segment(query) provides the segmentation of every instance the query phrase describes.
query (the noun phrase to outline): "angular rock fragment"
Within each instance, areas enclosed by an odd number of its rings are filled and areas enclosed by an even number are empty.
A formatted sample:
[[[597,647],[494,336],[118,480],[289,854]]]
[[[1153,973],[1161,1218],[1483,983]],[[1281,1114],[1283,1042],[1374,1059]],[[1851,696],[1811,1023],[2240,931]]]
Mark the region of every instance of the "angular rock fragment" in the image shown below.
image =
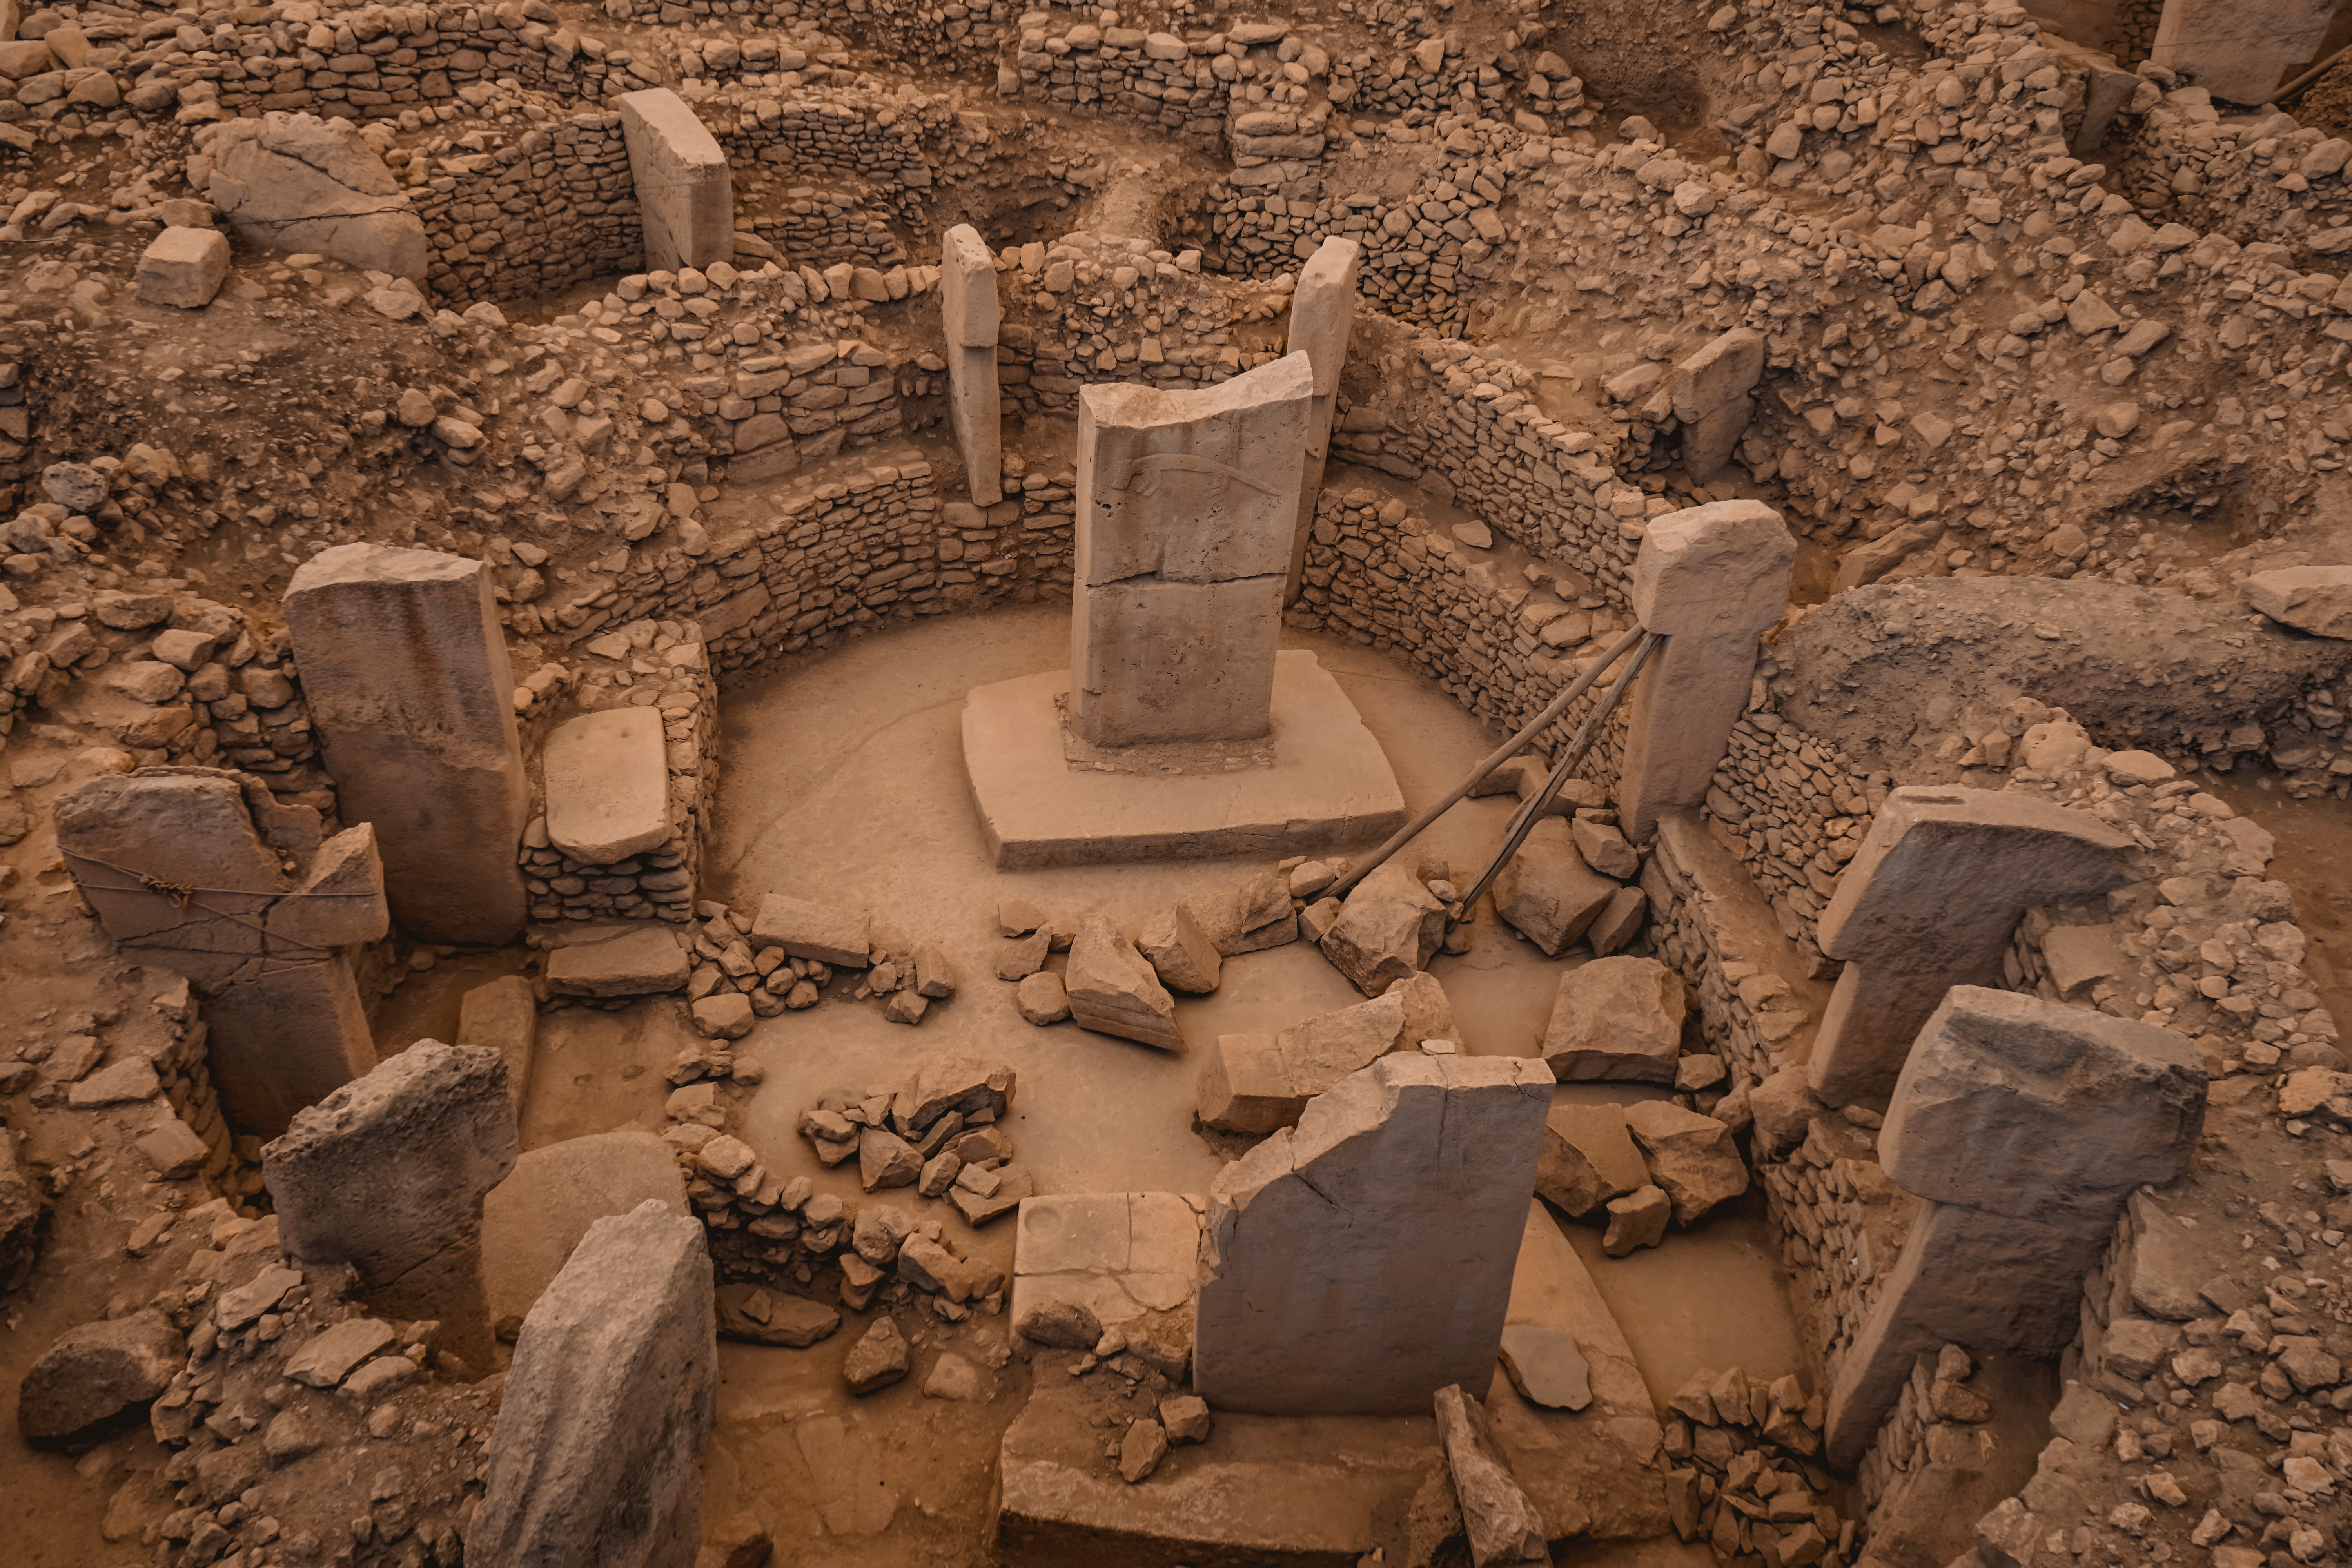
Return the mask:
[[[1082,918],[1062,981],[1072,1017],[1083,1027],[1165,1049],[1182,1050],[1184,1042],[1174,1020],[1173,1001],[1150,965],[1105,915],[1091,912]]]
[[[1397,981],[1425,969],[1444,938],[1445,908],[1411,871],[1392,860],[1374,870],[1348,893],[1339,917],[1323,938],[1323,952],[1335,967],[1368,996],[1378,996]]]
[[[1181,900],[1155,913],[1145,923],[1136,944],[1139,953],[1152,967],[1162,984],[1171,990],[1198,994],[1215,991],[1220,976],[1221,958],[1214,942],[1188,902]]]
[[[1674,972],[1653,958],[1612,957],[1597,959],[1568,972],[1560,980],[1540,1052],[1560,1082],[1588,1080],[1673,1083],[1687,1009],[1683,983]]]
[[[1718,1120],[1683,1110],[1666,1101],[1646,1101],[1625,1109],[1627,1125],[1642,1149],[1655,1184],[1670,1198],[1676,1222],[1688,1226],[1719,1204],[1746,1192],[1750,1177],[1728,1128]]]
[[[1515,857],[1492,883],[1495,905],[1501,917],[1549,955],[1556,958],[1581,939],[1620,890],[1619,885],[1589,868],[1573,842],[1567,823],[1549,816],[1536,825]]]
[[[1513,1475],[1494,1438],[1485,1410],[1458,1385],[1446,1385],[1434,1395],[1439,1438],[1469,1542],[1472,1563],[1478,1568],[1497,1564],[1550,1563],[1541,1517]]]
[[[1649,1184],[1648,1170],[1629,1132],[1624,1110],[1614,1105],[1584,1105],[1564,1101],[1554,1105],[1547,1115],[1535,1191],[1570,1217],[1585,1217],[1613,1200]]]
[[[186,1342],[160,1311],[150,1310],[129,1317],[87,1324],[65,1333],[35,1361],[19,1384],[16,1422],[26,1441],[37,1444],[58,1444],[100,1431],[152,1401],[186,1363]]]

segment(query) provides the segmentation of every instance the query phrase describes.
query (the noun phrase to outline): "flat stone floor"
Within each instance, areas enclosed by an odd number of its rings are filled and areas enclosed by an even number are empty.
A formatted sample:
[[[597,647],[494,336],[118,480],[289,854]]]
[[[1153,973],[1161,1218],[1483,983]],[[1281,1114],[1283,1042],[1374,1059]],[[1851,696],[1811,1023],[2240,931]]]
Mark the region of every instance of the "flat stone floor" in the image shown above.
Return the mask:
[[[932,620],[879,633],[723,693],[719,806],[706,854],[704,897],[751,902],[768,890],[864,906],[910,942],[939,941],[961,972],[959,994],[914,1028],[890,1024],[838,980],[821,1006],[761,1022],[740,1046],[768,1071],[738,1131],[773,1168],[859,1200],[854,1164],[824,1172],[793,1128],[801,1110],[826,1089],[891,1083],[932,1052],[968,1051],[1007,1058],[1020,1074],[1008,1128],[1041,1191],[1205,1191],[1221,1155],[1190,1127],[1199,1059],[1018,1017],[1010,984],[995,979],[997,902],[1019,896],[1067,910],[1098,906],[1129,925],[1178,896],[1226,890],[1264,864],[1256,859],[997,872],[968,798],[958,736],[961,695],[970,687],[1050,668],[1067,655],[1067,609],[1037,605]],[[910,1380],[862,1400],[847,1397],[838,1370],[861,1321],[806,1352],[722,1343],[720,1426],[705,1461],[710,1521],[749,1509],[769,1526],[782,1563],[961,1567],[975,1556],[1000,1437],[1026,1396],[1028,1366],[1016,1359],[988,1376],[994,1398],[974,1406],[924,1398],[922,1377],[944,1350],[983,1363],[1005,1342],[1002,1317],[954,1328],[902,1312],[918,1345]],[[1738,1363],[1769,1376],[1799,1364],[1790,1306],[1768,1244],[1759,1197],[1634,1260],[1604,1260],[1595,1231],[1570,1228],[1661,1402],[1695,1370]],[[545,1016],[522,1125],[526,1146],[631,1125],[659,1130],[667,1060],[688,1037],[674,1005],[659,1003],[615,1014],[566,1012]],[[1286,634],[1285,646],[1315,650],[1387,752],[1410,810],[1440,795],[1501,739],[1402,664],[1334,638]],[[1516,1055],[1538,1040],[1563,965],[1490,920],[1477,926],[1472,952],[1435,963],[1470,1051]],[[1218,994],[1179,1002],[1179,1026],[1200,1046],[1222,1032],[1276,1029],[1360,999],[1313,947],[1301,943],[1228,961]],[[1512,801],[1464,801],[1427,837],[1466,877],[1492,852]],[[488,977],[488,963],[413,977],[384,1012],[390,1035],[455,1014],[455,990]],[[972,1234],[944,1206],[899,1193],[884,1197],[943,1222],[955,1244],[1011,1267],[1012,1221]],[[1662,1565],[1708,1560],[1664,1542],[1592,1554],[1593,1562]],[[1642,1098],[1639,1087],[1580,1085],[1558,1091],[1582,1099]]]

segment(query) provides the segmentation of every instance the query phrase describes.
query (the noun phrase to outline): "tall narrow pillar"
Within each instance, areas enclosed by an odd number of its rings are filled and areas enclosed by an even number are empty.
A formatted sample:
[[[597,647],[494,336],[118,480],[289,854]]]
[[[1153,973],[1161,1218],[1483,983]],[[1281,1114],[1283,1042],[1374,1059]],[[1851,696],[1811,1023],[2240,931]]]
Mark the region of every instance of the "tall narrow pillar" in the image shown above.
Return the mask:
[[[1339,381],[1349,350],[1361,247],[1354,240],[1335,237],[1325,239],[1300,272],[1292,300],[1286,353],[1307,353],[1313,369],[1313,395],[1307,416],[1299,510],[1285,590],[1285,603],[1294,601],[1300,592],[1305,556],[1327,463]]]
[[[949,377],[949,411],[951,428],[966,467],[969,492],[974,505],[990,506],[1002,500],[1001,395],[995,357],[1003,322],[994,258],[976,230],[967,224],[949,229],[942,240],[940,291]]]
[[[1888,1110],[1879,1146],[1887,1176],[1924,1201],[1892,1273],[1837,1373],[1827,1409],[1825,1453],[1832,1465],[1850,1468],[1873,1441],[1921,1353],[1947,1342],[2042,1360],[2058,1354],[2077,1332],[2083,1279],[2106,1252],[2118,1215],[2133,1187],[2170,1183],[2182,1171],[2202,1127],[2208,1086],[2200,1062],[2187,1039],[2158,1027],[2014,993],[1956,986],[1919,1033]]]
[[[614,101],[622,117],[624,138],[641,218],[646,270],[676,271],[684,268],[703,268],[733,257],[733,204],[731,176],[723,150],[688,104],[668,88],[657,88],[622,95]]]
[[[1081,741],[1098,746],[1256,739],[1269,729],[1285,576],[1297,520],[1305,425],[1314,382],[1308,355],[1295,352],[1213,388],[1176,393],[1119,384],[1081,388],[1077,460],[1076,583],[1069,723]]]
[[[2268,102],[2289,68],[2311,61],[2320,47],[2336,7],[2334,0],[2166,0],[2150,52],[2154,62],[2186,74],[2217,99],[2252,106]]]
[[[520,932],[528,911],[515,851],[527,820],[527,784],[512,705],[513,679],[486,563],[436,552],[352,543],[324,551],[296,571],[283,603],[303,689],[343,817],[374,826],[393,918],[410,934],[433,941],[497,945]]]
[[[1877,1102],[1894,1091],[1914,1039],[1953,986],[1998,984],[2002,954],[2027,909],[2101,894],[2126,879],[2118,856],[2133,843],[2127,835],[2091,816],[2013,792],[1910,786],[1890,793],[1819,921],[1818,939],[1824,953],[1846,962],[1823,1016],[1808,1068],[1813,1091],[1832,1105]]]
[[[1759,502],[1743,500],[1710,503],[1661,516],[1648,523],[1634,565],[1632,597],[1634,616],[1642,627],[1670,638],[1646,663],[1628,697],[1626,736],[1617,798],[1624,835],[1636,843],[1647,839],[1663,816],[1701,804],[1750,691],[1760,636],[1786,613],[1795,547],[1778,512]]]

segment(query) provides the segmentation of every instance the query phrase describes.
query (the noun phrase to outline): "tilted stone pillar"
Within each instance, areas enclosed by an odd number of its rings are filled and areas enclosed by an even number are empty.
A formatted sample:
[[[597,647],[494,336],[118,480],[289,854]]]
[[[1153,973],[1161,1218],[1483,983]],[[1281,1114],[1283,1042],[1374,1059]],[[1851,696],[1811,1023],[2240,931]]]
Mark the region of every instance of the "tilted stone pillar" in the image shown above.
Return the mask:
[[[263,1174],[278,1215],[281,1247],[305,1264],[350,1263],[374,1302],[402,1317],[439,1320],[446,1342],[478,1374],[491,1366],[492,1343],[480,1254],[483,1198],[512,1169],[520,1152],[504,1059],[497,1050],[425,1039],[294,1117],[286,1132],[263,1148]]]
[[[2247,105],[2267,104],[2289,68],[2314,59],[2336,8],[2335,0],[2165,0],[2149,57],[2158,64],[2186,74],[2217,99]]]
[[[1219,1408],[1265,1414],[1389,1414],[1424,1410],[1439,1387],[1491,1382],[1550,1100],[1553,1076],[1538,1058],[1399,1054],[1383,1057],[1309,1101],[1296,1129],[1282,1129],[1221,1172],[1211,1189],[1195,1314],[1194,1386]]]
[[[973,504],[988,507],[1002,500],[1001,394],[995,358],[1003,322],[994,258],[976,230],[965,224],[949,229],[942,240],[940,294],[948,363],[950,422],[966,468],[969,492]]]
[[[1076,593],[1074,605],[1070,728],[1094,746],[1255,739],[1266,733],[1271,710],[1283,589],[1297,513],[1305,425],[1314,384],[1309,358],[1297,352],[1212,388],[1175,393],[1118,384],[1082,387],[1077,443]]]
[[[1717,501],[1654,518],[1648,525],[1633,567],[1633,613],[1643,629],[1669,635],[1670,641],[1646,662],[1627,699],[1626,738],[1617,797],[1624,836],[1637,843],[1648,838],[1664,815],[1700,805],[1750,692],[1759,637],[1786,613],[1795,549],[1778,512],[1758,501]]]
[[[712,1272],[701,1224],[650,1198],[628,1214],[596,1219],[523,1322],[485,1458],[486,1495],[467,1539],[466,1561],[481,1568],[570,1568],[583,1564],[689,1568],[702,1544],[700,1455],[716,1421],[716,1326]]]
[[[528,911],[516,849],[527,820],[527,784],[512,704],[513,679],[486,563],[436,552],[352,543],[326,550],[296,570],[283,605],[310,715],[344,818],[374,825],[393,916],[408,933],[429,940],[497,945],[520,932]]]
[[[1875,1437],[1920,1353],[1951,1342],[1979,1352],[2011,1352],[2039,1360],[2057,1355],[2077,1332],[2083,1279],[2105,1253],[2124,1202],[2137,1185],[2168,1184],[2181,1172],[2202,1128],[2207,1089],[2204,1070],[2190,1043],[2168,1030],[2016,993],[1956,986],[1920,1031],[1890,1105],[1878,1148],[1887,1176],[1924,1201],[1879,1300],[1842,1363],[1828,1404],[1824,1450],[1832,1464],[1850,1468]]]
[[[1300,271],[1292,300],[1286,353],[1307,353],[1313,369],[1313,398],[1307,412],[1298,518],[1286,584],[1285,603],[1295,600],[1301,588],[1304,562],[1328,458],[1338,391],[1350,338],[1361,246],[1354,240],[1334,237],[1325,239]]]
[[[734,234],[731,176],[723,150],[688,105],[668,88],[656,88],[621,95],[613,101],[622,117],[624,138],[641,218],[646,270],[674,271],[732,260]]]
[[[1999,984],[2002,955],[2026,910],[2099,894],[2122,883],[2126,874],[2117,857],[2133,843],[2127,835],[2097,818],[2019,792],[1910,786],[1890,793],[1818,922],[1818,940],[1824,953],[1845,962],[1820,1026],[1808,1068],[1811,1088],[1829,1104],[1874,1103],[1893,1092],[1915,1037],[1952,986]]]
[[[1683,427],[1682,454],[1685,469],[1694,483],[1706,484],[1727,462],[1737,442],[1748,428],[1753,411],[1752,390],[1760,377],[1765,359],[1765,336],[1753,328],[1740,327],[1726,331],[1675,366],[1671,386],[1674,412]]]
[[[62,795],[54,805],[58,847],[79,889],[110,936],[126,952],[184,974],[201,995],[214,1084],[231,1116],[248,1128],[274,1133],[295,1114],[373,1067],[376,1052],[346,950],[384,936],[389,923],[373,829],[356,826],[318,846],[318,814],[309,808],[278,806],[257,779],[212,769],[172,768],[105,775]],[[285,875],[280,855],[317,844],[299,876]]]

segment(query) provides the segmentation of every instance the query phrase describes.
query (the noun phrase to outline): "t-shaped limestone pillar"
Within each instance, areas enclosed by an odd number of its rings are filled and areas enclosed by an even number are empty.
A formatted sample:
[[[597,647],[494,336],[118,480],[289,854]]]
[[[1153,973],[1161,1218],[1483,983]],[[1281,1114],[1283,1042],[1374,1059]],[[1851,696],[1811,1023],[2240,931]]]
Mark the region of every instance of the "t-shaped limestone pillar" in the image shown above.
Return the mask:
[[[1914,786],[1890,793],[1818,923],[1822,951],[1846,963],[1825,1012],[1809,1063],[1813,1091],[1832,1105],[1877,1101],[1893,1091],[1914,1038],[1951,987],[1998,983],[2002,954],[2027,909],[2094,896],[2119,885],[2126,874],[2117,857],[2133,843],[2127,835],[2096,818],[2020,793]]]
[[[1851,1467],[1874,1437],[1920,1354],[1948,1342],[2039,1359],[2055,1356],[2077,1332],[2083,1278],[2107,1250],[2118,1212],[2135,1186],[2170,1183],[2183,1168],[2202,1127],[2207,1089],[2203,1067],[2185,1038],[2162,1028],[2008,992],[1955,986],[1919,1033],[1891,1101],[1879,1147],[1886,1175],[1924,1201],[1874,1310],[1839,1368],[1828,1407],[1824,1443],[1832,1463]]]
[[[1722,468],[1752,416],[1753,401],[1749,395],[1764,369],[1764,334],[1744,326],[1727,331],[1675,367],[1672,383],[1673,412],[1684,426],[1682,450],[1685,469],[1694,483],[1705,484]]]
[[[481,1270],[480,1238],[483,1197],[511,1170],[520,1153],[504,1058],[498,1050],[422,1040],[293,1118],[286,1132],[263,1149],[264,1178],[278,1214],[282,1247],[307,1264],[351,1263],[375,1301],[404,1317],[439,1320],[451,1347],[477,1372],[488,1368],[492,1344]]]
[[[1326,468],[1339,384],[1349,350],[1361,247],[1354,240],[1335,237],[1325,239],[1300,271],[1292,300],[1286,353],[1307,353],[1313,369],[1313,398],[1307,416],[1298,520],[1285,588],[1285,603],[1296,598],[1301,586],[1305,557]]]
[[[1306,418],[1314,382],[1308,355],[1296,352],[1213,388],[1174,393],[1120,384],[1081,388],[1077,458],[1076,594],[1074,605],[1070,728],[1093,745],[1255,739],[1266,733],[1272,703],[1283,584],[1297,518]]]
[[[958,225],[948,230],[942,240],[940,294],[948,362],[950,421],[967,470],[967,484],[974,505],[989,506],[1002,500],[1001,397],[996,362],[1002,319],[995,263],[987,245],[970,225]]]
[[[2319,48],[2336,8],[2335,0],[2165,0],[2149,55],[2154,63],[2185,73],[2216,98],[2248,105],[2267,103],[2288,69],[2310,60]]]
[[[1447,1384],[1482,1384],[1492,1378],[1550,1100],[1552,1074],[1539,1058],[1394,1054],[1359,1070],[1309,1101],[1296,1129],[1279,1130],[1219,1174],[1211,1189],[1195,1314],[1194,1386],[1220,1408],[1267,1414],[1385,1414],[1421,1410]]]
[[[1649,837],[1663,816],[1701,803],[1750,691],[1759,636],[1786,612],[1795,545],[1776,510],[1752,500],[1713,502],[1658,517],[1649,523],[1634,564],[1632,598],[1634,616],[1642,627],[1670,638],[1637,676],[1629,703],[1626,739],[1617,795],[1624,833],[1636,843]]]
[[[58,847],[84,898],[120,947],[183,973],[202,996],[215,1085],[235,1120],[261,1132],[281,1130],[294,1114],[374,1066],[375,1049],[345,949],[385,935],[388,921],[373,829],[363,824],[319,846],[299,879],[283,874],[279,851],[318,842],[315,812],[278,806],[257,779],[211,770],[175,767],[103,776],[64,795],[55,805]],[[257,813],[272,834],[268,842],[256,825]]]
[[[622,117],[624,138],[641,217],[646,270],[677,270],[685,268],[703,268],[732,258],[734,232],[731,177],[723,150],[685,101],[666,87],[623,94],[613,101]]]
[[[515,849],[526,823],[527,786],[511,700],[514,683],[486,563],[436,552],[354,543],[325,550],[296,571],[283,605],[310,711],[344,817],[374,825],[393,916],[415,936],[453,942],[503,943],[522,930],[527,907]]]

